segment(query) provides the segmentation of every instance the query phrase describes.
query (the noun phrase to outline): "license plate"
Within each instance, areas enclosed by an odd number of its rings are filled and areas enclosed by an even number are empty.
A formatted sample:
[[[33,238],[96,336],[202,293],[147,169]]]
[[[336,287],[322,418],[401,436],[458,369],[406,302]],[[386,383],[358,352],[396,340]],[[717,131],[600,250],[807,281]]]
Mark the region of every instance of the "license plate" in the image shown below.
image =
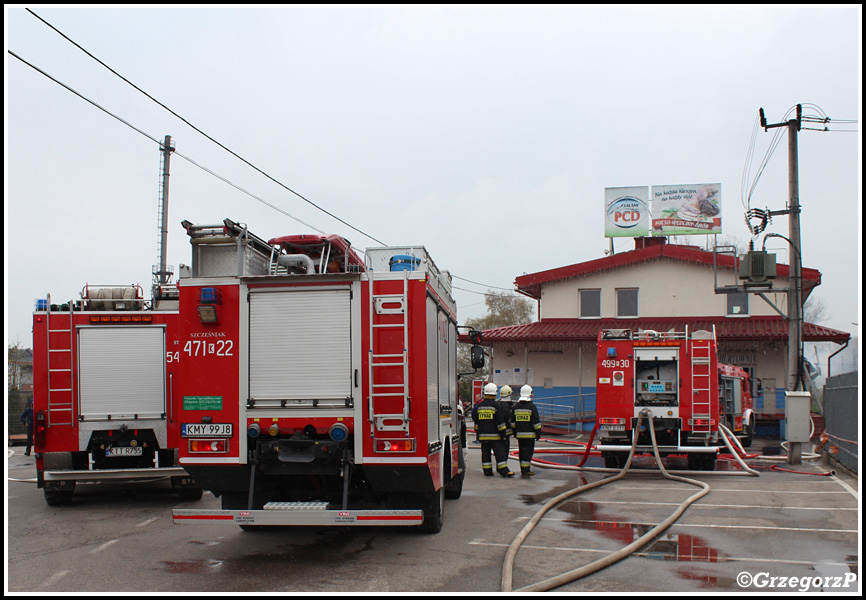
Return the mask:
[[[192,423],[190,424],[182,424],[181,433],[182,437],[210,437],[214,436],[221,437],[232,437],[232,424],[222,424],[212,423],[208,424],[200,423]]]
[[[113,447],[106,449],[106,456],[109,457],[142,456],[142,447]]]
[[[625,425],[601,425],[601,429],[611,431],[625,431]]]

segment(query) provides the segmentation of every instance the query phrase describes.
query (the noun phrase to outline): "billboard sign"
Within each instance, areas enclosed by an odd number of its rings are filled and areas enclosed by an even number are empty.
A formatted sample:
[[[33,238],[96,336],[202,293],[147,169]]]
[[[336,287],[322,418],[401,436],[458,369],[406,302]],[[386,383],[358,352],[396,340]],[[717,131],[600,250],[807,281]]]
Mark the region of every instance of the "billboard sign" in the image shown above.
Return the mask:
[[[652,236],[708,234],[721,234],[721,184],[699,184],[697,185],[652,186]]]
[[[649,207],[649,189],[647,185],[642,187],[631,187],[605,188],[605,237],[644,237],[649,235],[650,212]]]

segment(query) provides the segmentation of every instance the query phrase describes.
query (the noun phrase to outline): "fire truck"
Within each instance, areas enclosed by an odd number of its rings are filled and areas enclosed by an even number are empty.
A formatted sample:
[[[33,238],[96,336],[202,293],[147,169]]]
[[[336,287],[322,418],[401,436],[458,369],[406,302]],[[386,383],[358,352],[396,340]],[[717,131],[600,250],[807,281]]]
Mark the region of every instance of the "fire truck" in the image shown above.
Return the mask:
[[[201,499],[202,491],[178,463],[179,434],[170,424],[174,418],[168,401],[177,372],[177,295],[169,288],[146,303],[139,285],[84,286],[79,299],[53,305],[50,296],[37,300],[33,318],[33,375],[34,443],[38,487],[43,489],[46,502],[52,506],[70,503],[77,482],[146,480],[168,478],[183,499]]]
[[[176,380],[173,397],[181,434],[180,463],[203,487],[221,498],[221,510],[173,510],[174,523],[233,522],[246,530],[275,525],[405,525],[436,533],[443,527],[444,500],[460,497],[466,464],[460,441],[456,361],[457,325],[449,273],[439,270],[423,247],[378,247],[359,254],[344,238],[334,235],[293,235],[264,240],[228,218],[212,226],[184,222],[192,247],[192,266],[181,271],[179,346],[184,369]]]
[[[623,468],[635,436],[638,435],[636,453],[652,454],[653,450],[648,420],[644,420],[640,431],[635,431],[638,416],[643,409],[651,412],[660,455],[686,454],[690,470],[714,470],[718,451],[726,447],[719,433],[719,425],[723,424],[747,445],[751,444],[755,421],[748,374],[740,368],[718,363],[715,333],[703,330],[679,332],[659,332],[650,330],[607,329],[599,331],[597,363],[597,422],[599,440],[598,447],[608,468]]]

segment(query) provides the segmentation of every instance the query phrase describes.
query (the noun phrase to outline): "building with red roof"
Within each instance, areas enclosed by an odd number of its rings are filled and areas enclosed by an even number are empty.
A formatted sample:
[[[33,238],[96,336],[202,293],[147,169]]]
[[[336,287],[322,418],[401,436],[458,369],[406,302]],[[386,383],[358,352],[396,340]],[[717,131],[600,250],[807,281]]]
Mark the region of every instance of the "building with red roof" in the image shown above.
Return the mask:
[[[758,414],[770,418],[784,414],[788,332],[787,309],[788,265],[777,264],[775,277],[761,294],[745,293],[738,278],[738,258],[733,254],[715,253],[691,246],[669,244],[662,238],[635,238],[636,249],[584,262],[516,277],[515,290],[538,302],[538,322],[483,331],[483,344],[494,349],[491,367],[495,384],[533,385],[536,403],[549,413],[569,413],[591,417],[595,409],[596,345],[599,330],[609,328],[648,329],[658,331],[715,330],[720,359],[743,368],[763,384],[756,400]],[[803,341],[845,343],[851,338],[849,333],[805,322]],[[821,274],[817,269],[803,268],[803,300],[821,283]]]

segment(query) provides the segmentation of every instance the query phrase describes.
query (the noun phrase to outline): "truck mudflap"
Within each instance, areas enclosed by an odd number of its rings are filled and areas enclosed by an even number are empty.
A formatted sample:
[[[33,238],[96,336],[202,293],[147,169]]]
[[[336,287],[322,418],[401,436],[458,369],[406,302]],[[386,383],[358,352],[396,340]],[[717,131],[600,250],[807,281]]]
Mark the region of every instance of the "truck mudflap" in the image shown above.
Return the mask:
[[[189,477],[186,471],[179,467],[164,467],[162,468],[142,468],[87,470],[44,470],[43,475],[44,481],[59,481],[64,480],[87,481],[130,480],[158,479],[169,477]]]
[[[328,502],[274,502],[266,504],[262,510],[209,510],[173,509],[173,523],[218,522],[230,522],[243,526],[383,526],[406,526],[421,525],[424,519],[422,510],[356,510],[328,509]]]

